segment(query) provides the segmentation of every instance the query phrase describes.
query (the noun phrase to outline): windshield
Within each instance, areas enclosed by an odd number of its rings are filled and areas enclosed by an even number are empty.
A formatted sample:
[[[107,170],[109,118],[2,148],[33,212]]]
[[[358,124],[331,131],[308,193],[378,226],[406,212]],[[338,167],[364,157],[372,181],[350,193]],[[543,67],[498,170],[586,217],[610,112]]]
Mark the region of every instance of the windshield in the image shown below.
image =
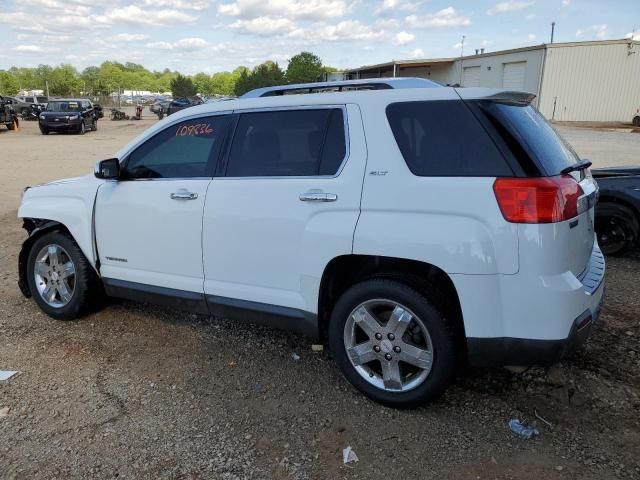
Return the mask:
[[[38,96],[40,97],[36,97],[37,103],[47,103],[48,99],[47,97],[43,96]]]
[[[47,106],[47,111],[56,112],[77,112],[81,110],[80,102],[76,101],[50,101]]]
[[[566,167],[573,165],[579,161],[579,157],[573,149],[540,113],[537,109],[529,105],[489,101],[478,101],[481,111],[490,121],[498,131],[512,147],[512,153],[517,156],[524,155],[528,156],[548,176],[558,175]]]

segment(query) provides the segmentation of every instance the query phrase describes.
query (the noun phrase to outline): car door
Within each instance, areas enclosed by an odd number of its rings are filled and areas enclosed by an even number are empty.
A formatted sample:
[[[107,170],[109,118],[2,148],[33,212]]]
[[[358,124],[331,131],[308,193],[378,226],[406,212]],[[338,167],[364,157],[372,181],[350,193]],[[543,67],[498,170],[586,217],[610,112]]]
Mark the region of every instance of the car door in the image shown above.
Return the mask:
[[[205,275],[205,293],[211,305],[230,304],[256,310],[270,309],[267,305],[286,307],[278,312],[317,312],[317,297],[323,270],[332,257],[351,253],[353,235],[360,208],[361,189],[366,160],[366,148],[358,106],[322,106],[264,111],[236,112],[233,138],[221,169],[210,185],[206,201],[203,225],[203,255]]]
[[[177,296],[182,292],[198,292],[202,296],[203,278],[201,234],[203,209],[207,190],[226,131],[228,115],[211,115],[192,118],[171,124],[138,145],[122,159],[120,181],[106,181],[98,191],[95,212],[96,241],[101,273],[107,284],[112,280],[127,282],[128,287],[140,289],[145,285],[172,289]]]

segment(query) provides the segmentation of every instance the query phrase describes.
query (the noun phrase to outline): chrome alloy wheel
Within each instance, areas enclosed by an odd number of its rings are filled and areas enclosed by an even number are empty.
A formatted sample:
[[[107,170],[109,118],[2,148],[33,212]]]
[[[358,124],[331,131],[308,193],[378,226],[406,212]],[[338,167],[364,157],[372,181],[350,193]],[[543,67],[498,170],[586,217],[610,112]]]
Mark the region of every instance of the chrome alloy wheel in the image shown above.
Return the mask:
[[[344,333],[344,345],[349,360],[355,369],[369,384],[386,391],[402,392],[411,390],[423,383],[429,375],[433,364],[434,353],[432,341],[426,326],[423,321],[406,307],[394,301],[385,299],[373,299],[358,305],[350,314],[345,324]]]
[[[51,244],[42,248],[38,253],[35,259],[34,269],[35,285],[41,298],[50,306],[56,308],[60,308],[66,306],[72,299],[75,288],[75,266],[66,250],[60,246],[55,244]]]

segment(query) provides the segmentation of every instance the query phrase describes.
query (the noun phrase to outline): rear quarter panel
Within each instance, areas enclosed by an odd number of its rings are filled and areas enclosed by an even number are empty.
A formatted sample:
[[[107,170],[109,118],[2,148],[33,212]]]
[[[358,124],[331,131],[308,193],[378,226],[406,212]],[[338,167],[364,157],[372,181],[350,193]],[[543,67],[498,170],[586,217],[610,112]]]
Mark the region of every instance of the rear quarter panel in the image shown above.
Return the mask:
[[[354,253],[412,259],[432,264],[450,274],[515,274],[519,269],[517,227],[505,221],[498,207],[493,191],[494,177],[419,177],[412,174],[404,161],[388,123],[385,108],[390,102],[386,95],[381,98],[362,106],[369,155],[365,174],[361,212],[354,238]],[[413,99],[404,96],[401,100],[460,100],[451,89],[424,89]]]

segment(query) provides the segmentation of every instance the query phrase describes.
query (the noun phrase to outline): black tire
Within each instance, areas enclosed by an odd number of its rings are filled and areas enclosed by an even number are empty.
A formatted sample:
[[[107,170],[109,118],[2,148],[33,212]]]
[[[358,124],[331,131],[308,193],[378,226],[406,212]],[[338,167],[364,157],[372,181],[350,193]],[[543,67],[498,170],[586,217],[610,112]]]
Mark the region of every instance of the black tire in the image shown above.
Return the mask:
[[[49,130],[45,129],[47,128],[40,127],[40,130],[43,135],[47,135],[49,134]]]
[[[18,124],[16,119],[14,118],[11,123],[7,125],[8,130],[12,131],[16,130]]]
[[[94,119],[92,125],[92,131],[94,131],[94,132],[98,130],[98,124],[97,119]]]
[[[100,308],[104,301],[104,294],[100,280],[90,264],[74,240],[64,233],[55,231],[42,235],[34,241],[29,252],[27,263],[27,281],[33,297],[40,308],[50,317],[61,320],[71,320],[79,318]],[[59,307],[54,307],[48,304],[42,297],[37,288],[34,272],[36,258],[40,250],[48,245],[59,245],[67,252],[75,268],[74,286],[72,296],[66,305]]]
[[[625,205],[608,201],[598,203],[596,208],[595,227],[599,244],[602,250],[605,255],[620,255],[631,249],[637,242],[640,235],[640,223],[637,214],[631,209]]]
[[[161,111],[157,113],[157,115],[160,121],[161,120],[164,118],[164,113]]]
[[[22,108],[20,112],[23,118],[24,118],[29,115],[30,109],[26,108]]]
[[[78,134],[80,135],[84,135],[86,131],[86,129],[84,121],[81,121],[81,122],[78,129]]]
[[[380,403],[397,408],[415,408],[431,401],[440,396],[452,381],[456,370],[456,353],[453,330],[444,317],[421,293],[400,282],[384,279],[371,279],[355,285],[346,291],[337,301],[331,315],[329,327],[329,342],[331,351],[347,380],[357,389],[371,399]],[[349,359],[344,342],[346,322],[352,311],[361,303],[375,299],[387,299],[407,307],[424,323],[428,330],[433,346],[433,362],[429,373],[422,383],[409,391],[391,391],[376,387],[365,380],[356,370]]]
[[[640,127],[640,116],[635,116],[632,121],[633,126],[638,127]]]

